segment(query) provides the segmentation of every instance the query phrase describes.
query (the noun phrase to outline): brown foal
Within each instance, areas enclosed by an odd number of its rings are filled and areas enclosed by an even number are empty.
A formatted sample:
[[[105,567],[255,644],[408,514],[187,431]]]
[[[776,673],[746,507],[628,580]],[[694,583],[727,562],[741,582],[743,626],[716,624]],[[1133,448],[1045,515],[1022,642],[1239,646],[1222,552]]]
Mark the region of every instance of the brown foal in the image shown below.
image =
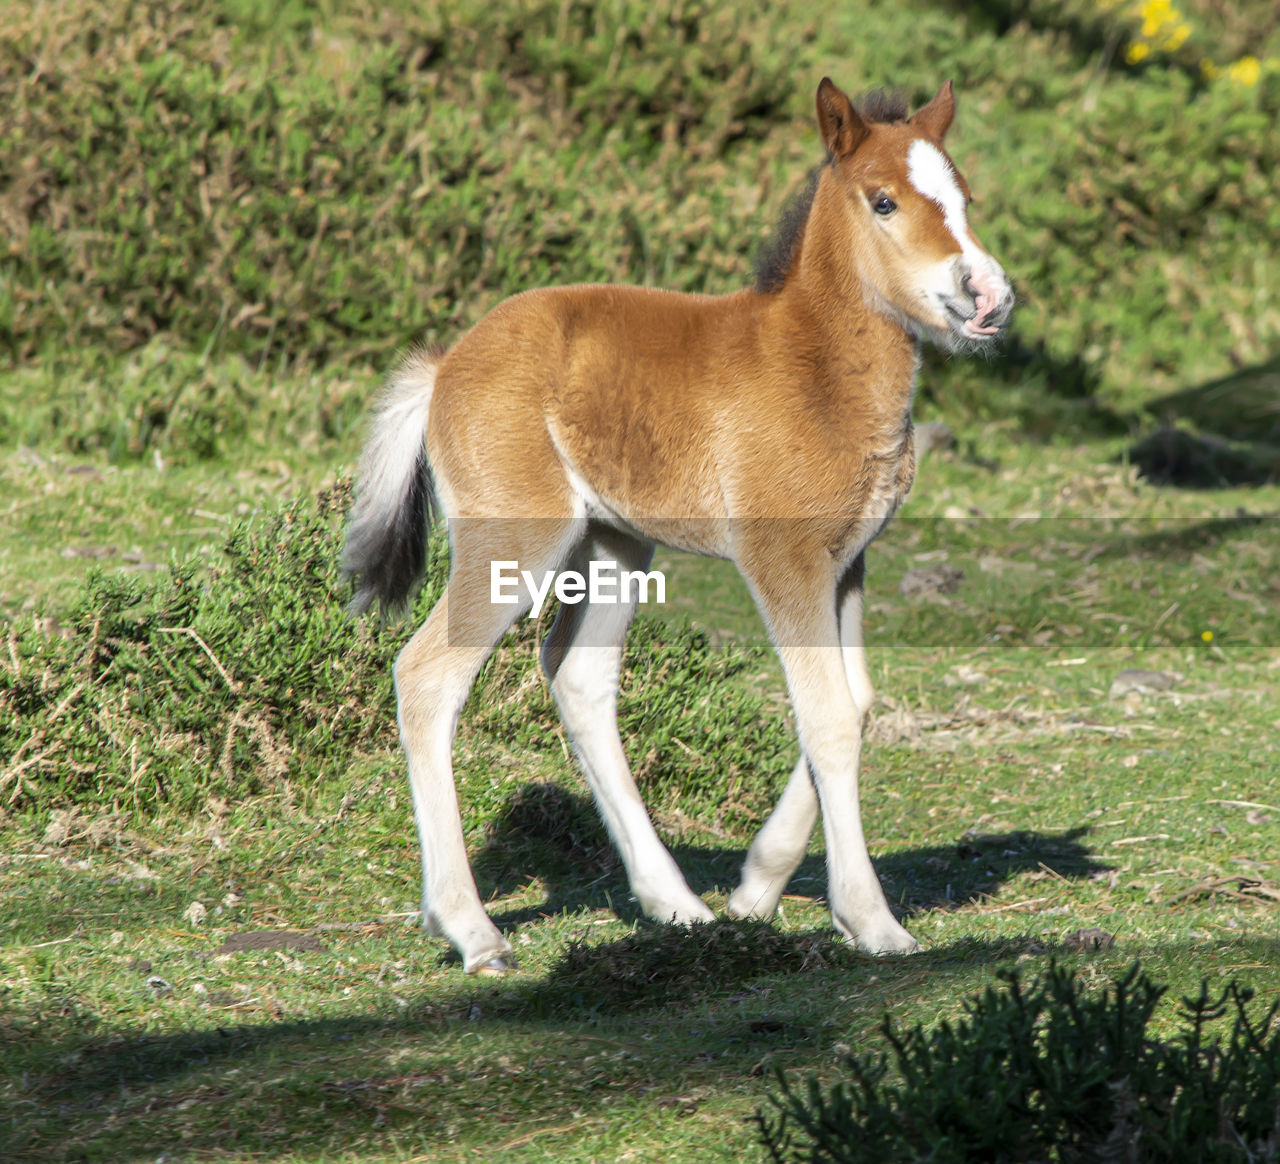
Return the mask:
[[[922,338],[956,350],[983,348],[1000,337],[1014,304],[1009,282],[967,223],[968,187],[942,146],[955,109],[950,82],[914,116],[883,95],[858,106],[826,78],[817,91],[817,119],[828,157],[754,288],[717,298],[614,285],[531,290],[501,303],[450,350],[412,353],[391,376],[363,458],[344,562],[360,584],[354,607],[402,605],[424,568],[427,526],[437,508],[448,518],[452,569],[443,596],[394,664],[401,730],[424,861],[424,924],[456,946],[468,972],[499,973],[513,966],[510,947],[480,901],[465,849],[452,768],[452,746],[459,714],[478,669],[533,600],[526,586],[514,601],[495,601],[494,563],[516,563],[534,577],[602,562],[644,572],[656,542],[732,560],[745,578],[781,659],[798,725],[801,756],[777,806],[750,849],[727,911],[734,917],[770,918],[822,812],[834,926],[870,952],[910,952],[918,947],[889,908],[868,855],[860,817],[858,784],[862,723],[873,698],[861,631],[865,549],[903,501],[915,474],[911,405]],[[686,923],[711,919],[649,822],[616,730],[616,701],[623,640],[636,606],[631,600],[563,602],[543,645],[541,659],[566,727],[640,905],[651,918]]]

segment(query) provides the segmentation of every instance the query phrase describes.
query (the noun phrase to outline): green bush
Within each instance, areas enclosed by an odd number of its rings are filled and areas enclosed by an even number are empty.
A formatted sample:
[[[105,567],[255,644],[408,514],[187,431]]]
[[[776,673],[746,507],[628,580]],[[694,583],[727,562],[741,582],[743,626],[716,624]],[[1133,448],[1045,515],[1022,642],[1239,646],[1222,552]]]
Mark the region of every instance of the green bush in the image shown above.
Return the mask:
[[[173,564],[157,581],[145,581],[121,573],[91,572],[61,628],[26,621],[12,627],[9,659],[0,669],[0,755],[6,756],[4,802],[10,806],[96,805],[149,809],[165,804],[185,811],[200,806],[210,794],[241,798],[295,777],[313,778],[342,769],[352,753],[394,740],[394,709],[388,665],[393,641],[388,631],[346,618],[337,566],[337,518],[347,491],[337,488],[313,503],[293,503],[259,525],[242,525],[228,538],[222,562],[202,578],[188,561]]]
[[[845,1078],[827,1087],[811,1075],[801,1090],[782,1077],[774,1113],[756,1113],[762,1143],[773,1162],[903,1162],[1037,1164],[1042,1161],[1211,1162],[1277,1160],[1280,1151],[1280,1001],[1259,1016],[1247,1008],[1253,992],[1232,983],[1214,998],[1205,982],[1198,997],[1183,999],[1180,1033],[1166,1042],[1152,1038],[1147,1028],[1164,991],[1135,965],[1100,994],[1088,992],[1078,976],[1055,964],[1026,987],[1015,969],[998,973],[1005,986],[989,989],[967,1005],[964,1020],[899,1032],[887,1014],[882,1026],[892,1054],[849,1056],[842,1062]],[[1225,1042],[1217,1032],[1225,1018],[1232,1022]]]
[[[635,777],[650,809],[676,808],[731,827],[760,819],[770,808],[798,753],[798,744],[780,709],[768,708],[755,679],[763,665],[765,650],[736,643],[715,648],[706,632],[684,620],[640,616],[628,634],[618,705],[619,731]],[[539,631],[524,621],[501,646],[476,685],[466,717],[473,730],[520,745],[535,746],[558,728],[559,718],[548,685],[535,677]],[[543,613],[540,631],[547,629],[555,611]]]
[[[976,226],[1018,285],[1013,361],[993,391],[990,370],[967,360],[930,365],[923,390],[946,411],[1067,432],[1087,411],[1054,408],[1055,398],[1096,395],[1122,423],[1154,396],[1265,361],[1280,338],[1280,322],[1266,260],[1280,223],[1271,176],[1280,164],[1280,27],[1265,0],[1228,7],[1202,0],[1184,5],[1195,32],[1180,50],[1128,64],[1122,46],[1140,24],[1134,5],[1078,0],[1012,0],[980,6],[717,5],[704,0],[453,0],[361,6],[294,0],[265,20],[256,4],[85,0],[71,5],[13,5],[0,40],[0,173],[0,360],[96,370],[107,405],[82,419],[73,402],[0,418],[0,440],[50,441],[116,452],[162,444],[177,415],[146,391],[113,402],[111,362],[154,343],[280,372],[303,364],[382,365],[408,341],[450,342],[504,296],[549,282],[620,281],[715,293],[741,288],[776,205],[818,157],[810,94],[824,71],[851,87],[903,86],[917,102],[952,75],[962,102],[952,145],[977,194]],[[197,414],[181,438],[206,457],[234,438],[236,399],[202,370],[178,410]],[[1231,63],[1245,49],[1262,57],[1255,76],[1232,78]]]
[[[354,458],[378,378],[367,370],[281,374],[234,355],[208,361],[159,337],[121,361],[88,353],[78,367],[55,370],[26,366],[0,378],[0,445],[39,445],[55,438],[58,448],[75,456],[103,455],[117,465],[161,456],[168,465],[231,459],[260,462],[277,458],[281,447],[306,451],[343,445],[347,453],[332,453],[333,462]]]
[[[201,575],[191,562],[177,562],[155,580],[99,571],[90,574],[61,626],[27,620],[11,627],[9,657],[0,656],[0,803],[21,807],[58,805],[197,808],[211,795],[240,797],[281,788],[286,781],[340,777],[360,754],[397,744],[390,663],[399,644],[440,595],[448,573],[448,547],[442,530],[435,533],[427,576],[408,625],[382,625],[344,613],[350,590],[338,572],[342,514],[349,500],[349,484],[340,484],[312,501],[299,501],[233,530],[215,567]],[[766,711],[750,677],[761,661],[758,649],[714,649],[704,633],[686,624],[640,619],[629,640],[619,722],[640,783],[658,806],[678,798],[718,819],[757,818],[790,762],[795,743],[780,716]],[[546,612],[540,625],[524,619],[498,650],[474,686],[463,731],[531,749],[545,747],[559,720],[538,667],[538,641],[555,612]]]
[[[13,359],[65,356],[69,343],[126,351],[163,332],[187,343],[297,359],[365,358],[421,334],[448,333],[470,322],[499,295],[551,280],[662,278],[698,290],[725,267],[711,256],[745,249],[700,189],[707,168],[730,142],[781,123],[794,95],[777,16],[692,0],[577,2],[393,4],[376,19],[297,2],[282,25],[261,29],[252,5],[193,5],[176,0],[140,0],[124,5],[87,1],[61,17],[33,8],[0,41],[0,88],[13,95],[0,117],[0,171],[16,177],[2,216],[10,237],[0,289],[0,346]],[[635,166],[655,167],[670,183],[652,207],[636,206]]]

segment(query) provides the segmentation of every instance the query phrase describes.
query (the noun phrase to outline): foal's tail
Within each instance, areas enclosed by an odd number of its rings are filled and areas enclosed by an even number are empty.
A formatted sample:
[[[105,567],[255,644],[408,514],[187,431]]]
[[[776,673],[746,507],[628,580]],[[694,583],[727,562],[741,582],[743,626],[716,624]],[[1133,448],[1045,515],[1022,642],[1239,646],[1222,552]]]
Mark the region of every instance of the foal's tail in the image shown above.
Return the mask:
[[[348,608],[355,613],[367,611],[378,600],[384,612],[404,607],[425,570],[428,533],[437,508],[425,446],[426,422],[442,350],[419,349],[409,354],[388,378],[386,387],[375,408],[372,429],[359,464],[355,503],[349,515],[346,542],[342,557],[342,571],[356,579],[357,591]]]

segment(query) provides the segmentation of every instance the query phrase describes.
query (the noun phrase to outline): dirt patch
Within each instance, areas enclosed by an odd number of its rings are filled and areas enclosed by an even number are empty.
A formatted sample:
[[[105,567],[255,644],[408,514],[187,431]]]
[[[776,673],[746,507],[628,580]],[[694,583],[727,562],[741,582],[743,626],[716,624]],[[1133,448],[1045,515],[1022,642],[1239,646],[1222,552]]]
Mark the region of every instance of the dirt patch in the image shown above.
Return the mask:
[[[268,930],[242,932],[229,935],[214,953],[219,954],[247,951],[273,951],[277,950],[329,952],[327,948],[315,935],[292,931]]]

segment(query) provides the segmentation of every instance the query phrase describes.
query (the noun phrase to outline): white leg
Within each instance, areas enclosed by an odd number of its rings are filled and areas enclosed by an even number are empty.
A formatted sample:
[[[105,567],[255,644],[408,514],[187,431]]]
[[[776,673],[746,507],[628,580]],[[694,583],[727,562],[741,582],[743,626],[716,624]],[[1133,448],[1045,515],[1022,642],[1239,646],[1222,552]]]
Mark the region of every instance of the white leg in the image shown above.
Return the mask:
[[[407,757],[415,815],[423,861],[423,920],[430,933],[447,938],[462,956],[467,973],[500,973],[514,966],[510,945],[488,916],[480,900],[466,852],[452,767],[452,746],[458,718],[476,674],[508,627],[528,609],[528,605],[493,605],[489,600],[489,557],[482,546],[468,547],[466,538],[454,546],[454,563],[448,586],[424,625],[397,656],[395,674],[401,740]],[[521,557],[537,570],[557,567],[582,529],[567,522],[558,537]],[[517,557],[508,541],[499,557]]]
[[[866,661],[862,618],[864,595],[865,564],[864,556],[860,555],[841,582],[838,593],[839,632],[846,677],[856,709],[859,741],[859,762],[862,736],[866,720],[874,699],[874,691]],[[879,950],[910,953],[919,950],[918,944],[895,919],[880,940],[884,942]],[[856,787],[856,776],[860,774],[860,761],[855,776],[855,791],[852,810],[857,814],[859,833],[861,837],[861,816]],[[873,870],[871,874],[882,899],[884,893]],[[865,839],[861,850],[866,854]]]
[[[865,708],[855,698],[855,692],[869,703],[870,689],[863,662],[860,630],[840,626],[860,614],[860,598],[851,599],[848,585],[840,587],[840,619],[837,615],[837,586],[822,564],[810,571],[773,568],[780,555],[767,553],[758,557],[763,566],[748,576],[784,666],[801,740],[821,805],[827,854],[829,896],[835,926],[857,946],[869,952],[910,952],[919,946],[892,915],[870,860],[860,819],[858,788],[862,718]],[[821,564],[824,553],[819,547],[814,559]],[[853,589],[860,591],[860,574]]]
[[[776,912],[781,896],[803,857],[819,813],[819,803],[807,760],[802,754],[776,806],[749,849],[743,868],[741,883],[729,898],[727,909],[731,917],[770,920]]]
[[[784,889],[804,857],[820,807],[807,759],[802,754],[778,803],[750,848],[744,865],[741,884],[728,901],[729,916],[767,920],[773,917]],[[864,560],[861,554],[842,580],[838,591],[840,639],[850,691],[859,713],[859,722],[863,724],[873,696],[862,640],[862,613]]]
[[[841,581],[837,596],[840,640],[850,691],[858,710],[860,725],[865,725],[865,720],[873,701],[874,693],[866,661],[862,623],[865,571],[865,555],[859,556]]]
[[[633,893],[646,915],[656,920],[683,923],[711,920],[714,914],[691,890],[653,827],[628,766],[617,727],[617,695],[623,641],[636,607],[634,602],[563,605],[543,648],[543,663],[563,719],[603,819],[621,855]],[[585,573],[587,559],[614,560],[625,570],[645,570],[653,547],[612,531],[600,531],[590,539],[573,567]]]

